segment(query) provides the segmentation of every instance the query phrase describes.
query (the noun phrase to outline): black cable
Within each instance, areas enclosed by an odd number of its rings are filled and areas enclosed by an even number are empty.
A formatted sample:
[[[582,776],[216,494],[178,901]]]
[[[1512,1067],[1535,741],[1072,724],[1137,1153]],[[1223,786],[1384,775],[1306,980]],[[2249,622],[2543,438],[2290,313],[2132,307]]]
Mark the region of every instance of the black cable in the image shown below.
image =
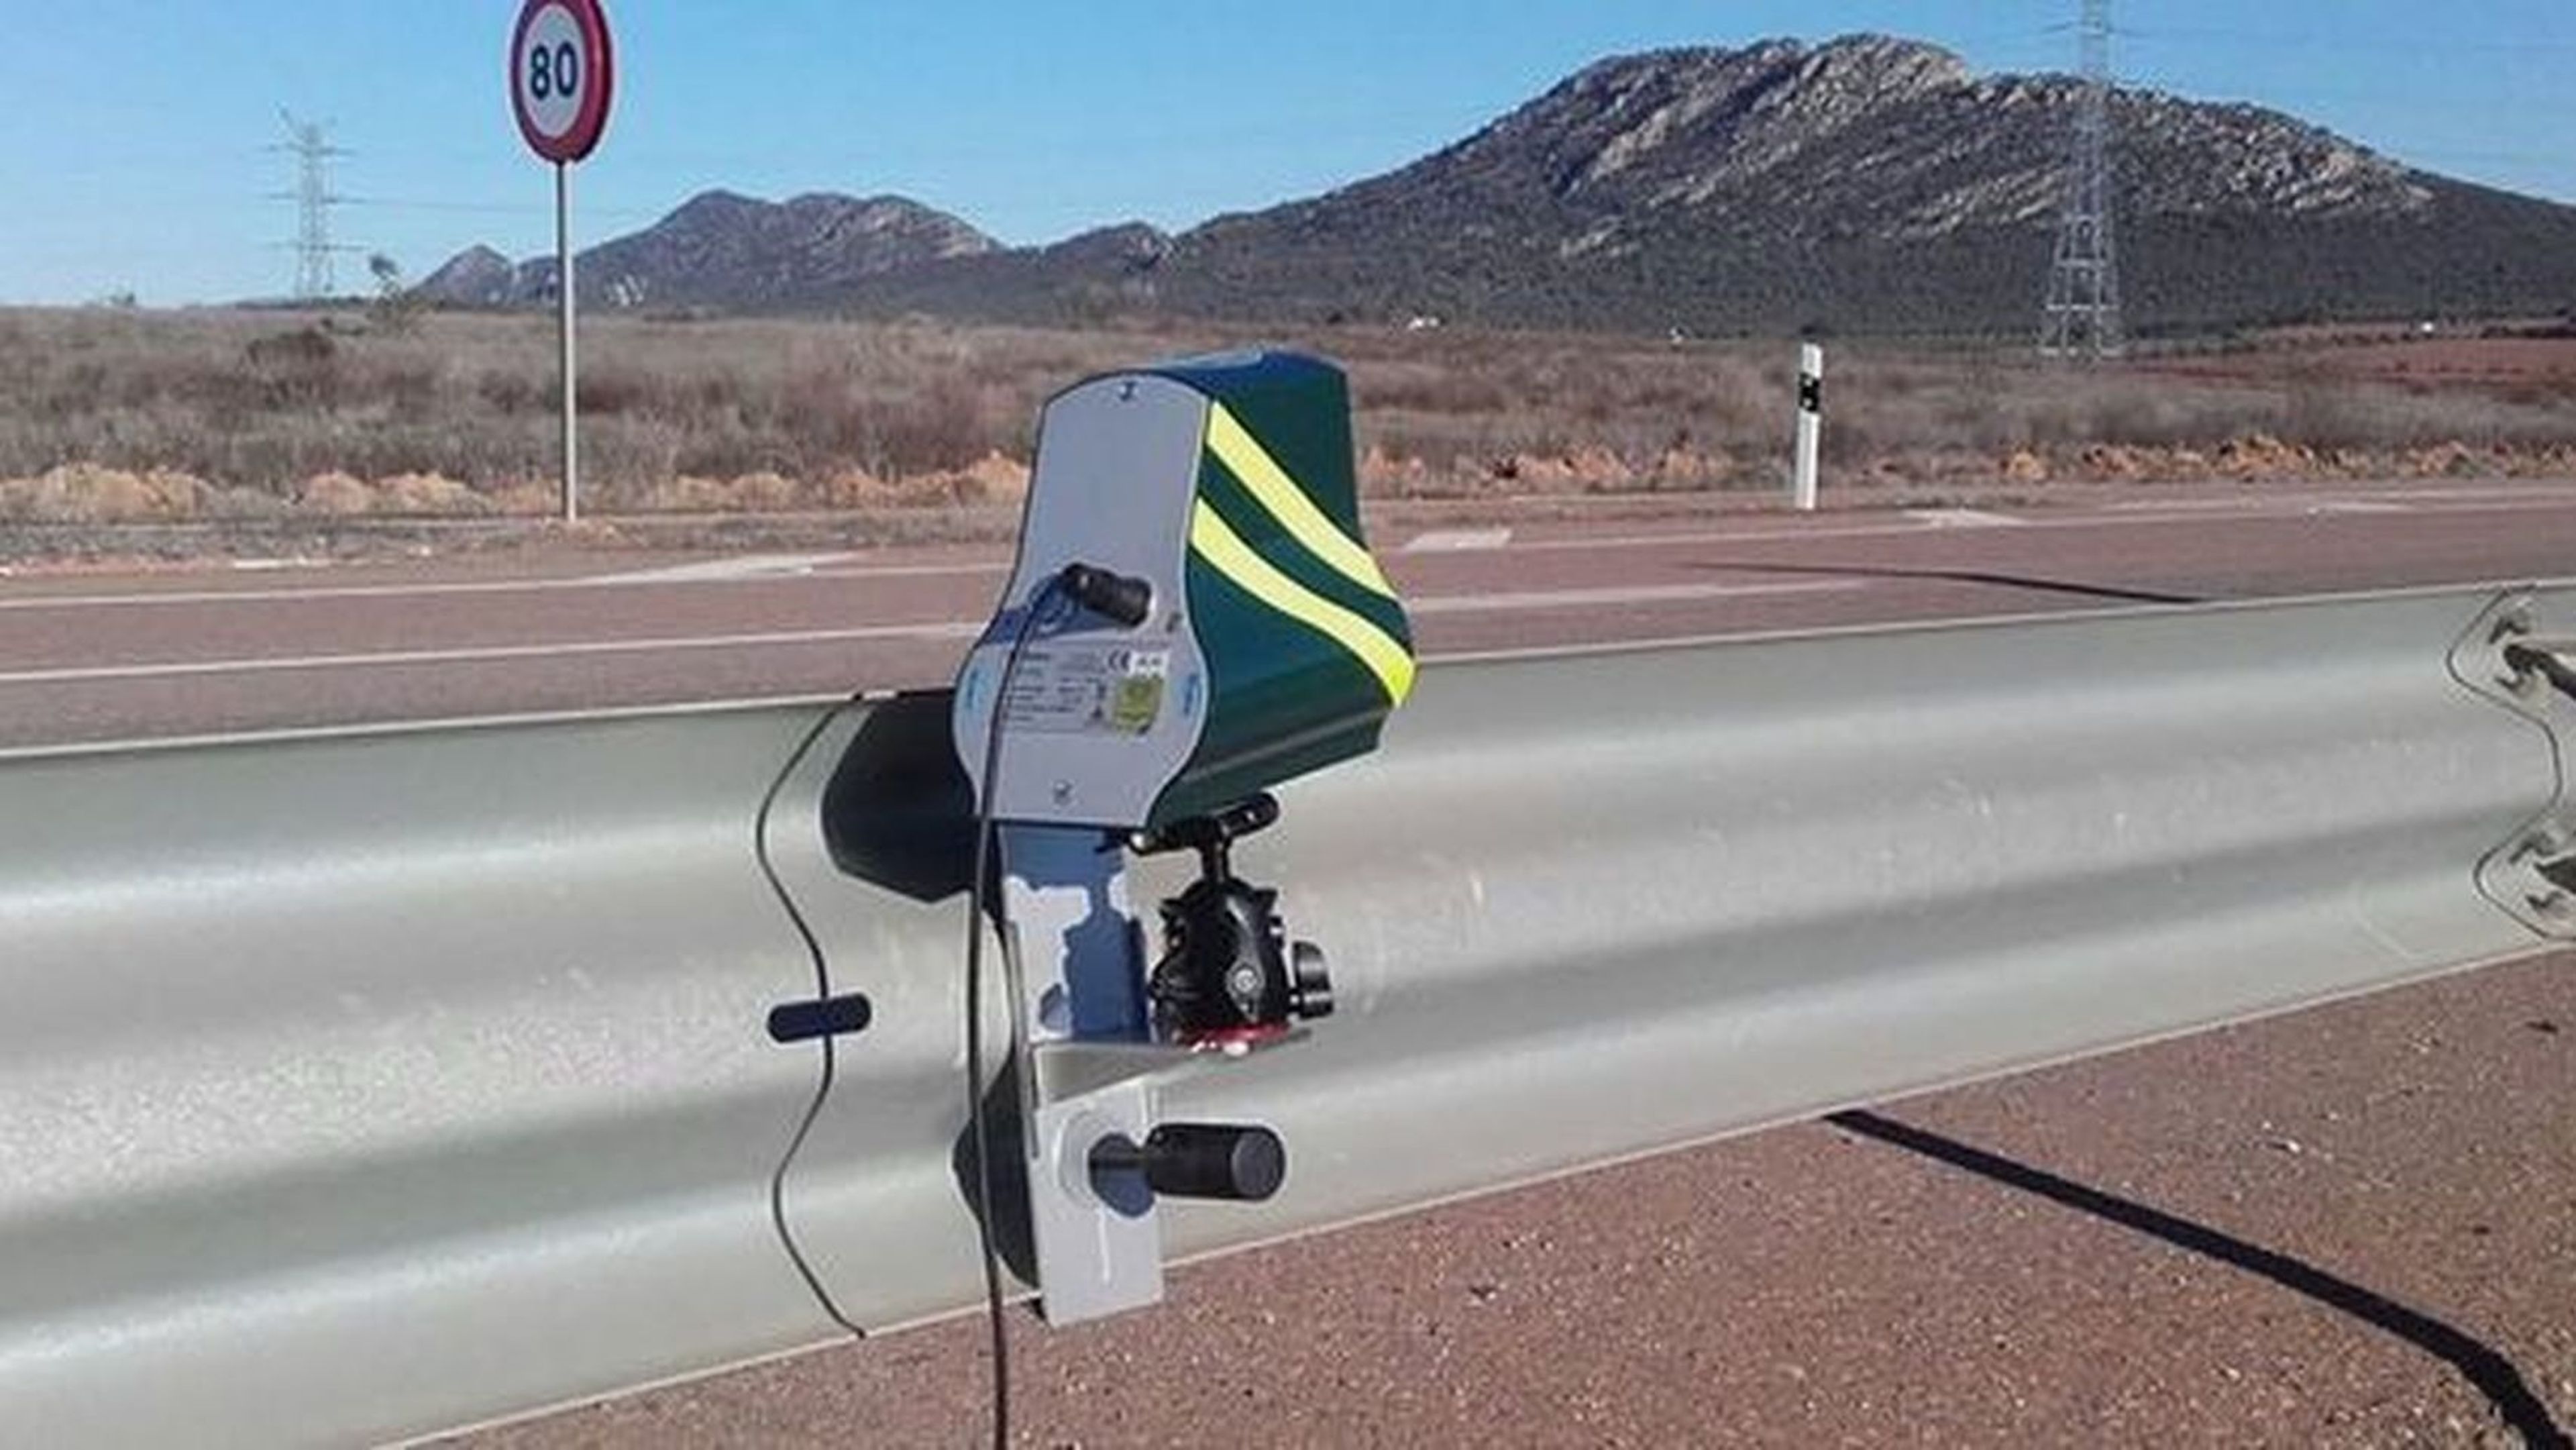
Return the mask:
[[[1001,1281],[1001,1263],[993,1219],[996,1209],[992,1170],[990,1112],[983,1087],[982,980],[983,905],[995,842],[994,812],[998,794],[998,770],[1008,701],[1014,678],[1041,614],[1060,597],[1062,578],[1052,575],[1032,593],[1013,638],[997,682],[986,733],[969,896],[965,994],[966,1083],[979,1212],[980,1243],[991,1360],[992,1445],[1000,1450],[1008,1446],[1010,1409],[1007,1323]],[[1007,901],[996,882],[994,892],[995,929],[1004,935],[1005,951],[1009,950]]]
[[[790,1226],[785,1205],[786,1178],[829,1100],[836,1074],[835,1038],[828,1033],[820,1037],[821,1070],[817,1086],[770,1180],[770,1208],[773,1224],[793,1266],[828,1317],[855,1338],[866,1339],[866,1331],[843,1311],[797,1242]],[[853,696],[849,702],[823,713],[805,733],[764,794],[753,824],[754,856],[760,870],[803,945],[815,975],[815,1001],[822,1002],[832,996],[827,958],[815,933],[776,870],[768,848],[768,828],[776,801],[791,777],[831,724],[863,697]]]

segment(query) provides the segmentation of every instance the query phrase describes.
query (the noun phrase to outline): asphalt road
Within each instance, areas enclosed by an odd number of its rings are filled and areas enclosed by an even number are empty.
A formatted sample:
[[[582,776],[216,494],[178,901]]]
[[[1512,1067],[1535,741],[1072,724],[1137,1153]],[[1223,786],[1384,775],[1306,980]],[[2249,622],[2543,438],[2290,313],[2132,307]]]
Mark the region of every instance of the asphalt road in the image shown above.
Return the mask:
[[[2576,1415],[2576,960],[2564,954],[1575,1177],[1188,1268],[1161,1309],[1063,1333],[1014,1316],[1023,1442],[1032,1445],[2563,1444]],[[25,745],[942,683],[1002,577],[992,551],[701,559],[580,554],[380,568],[26,576],[0,581],[0,744]],[[2576,485],[2433,485],[2253,493],[2218,487],[2097,500],[2084,506],[1396,531],[1376,539],[1432,653],[2576,574]],[[983,1433],[981,1331],[963,1320],[674,1386],[459,1439],[465,1446],[971,1444]]]
[[[1000,550],[930,550],[686,558],[596,553],[322,569],[295,566],[0,578],[0,747],[944,684],[999,588],[1007,558]],[[2310,491],[2175,490],[2077,508],[1928,510],[1793,517],[1728,515],[1494,529],[1382,530],[1377,543],[1429,655],[1553,646],[2576,573],[2576,485],[2492,484]]]

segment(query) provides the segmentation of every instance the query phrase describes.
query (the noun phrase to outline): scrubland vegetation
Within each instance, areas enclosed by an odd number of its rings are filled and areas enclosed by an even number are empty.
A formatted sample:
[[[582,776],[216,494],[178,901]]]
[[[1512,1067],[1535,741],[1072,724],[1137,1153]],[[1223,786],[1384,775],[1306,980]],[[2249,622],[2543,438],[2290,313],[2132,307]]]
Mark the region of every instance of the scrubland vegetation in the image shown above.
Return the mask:
[[[1794,351],[1785,343],[1653,341],[1596,336],[1331,328],[1285,337],[1226,331],[1060,331],[939,324],[605,317],[585,326],[581,392],[587,501],[605,512],[939,511],[1011,499],[1024,484],[1034,413],[1046,394],[1089,373],[1184,352],[1269,340],[1340,358],[1352,371],[1365,489],[1379,497],[1770,489],[1781,480]],[[449,314],[385,320],[240,311],[162,313],[98,310],[0,312],[0,519],[77,523],[326,517],[540,515],[553,508],[556,391],[550,318]],[[2447,366],[2463,343],[2381,344],[2370,367],[2337,368],[2332,346],[2055,369],[2015,351],[1942,351],[1836,343],[1828,386],[1828,463],[1843,488],[2201,478],[2576,472],[2576,343],[2536,346],[2501,368]]]

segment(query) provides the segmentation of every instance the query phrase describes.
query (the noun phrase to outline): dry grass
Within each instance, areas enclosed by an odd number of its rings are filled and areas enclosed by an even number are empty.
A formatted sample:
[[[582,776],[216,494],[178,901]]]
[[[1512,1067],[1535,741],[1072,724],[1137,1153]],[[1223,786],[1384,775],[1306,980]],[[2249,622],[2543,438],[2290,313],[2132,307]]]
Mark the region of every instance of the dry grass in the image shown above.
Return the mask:
[[[367,332],[356,320],[241,312],[0,311],[0,519],[91,522],[371,516],[458,517],[544,513],[554,500],[555,389],[550,318],[438,315],[401,334]],[[1217,331],[1154,333],[607,317],[586,325],[581,389],[588,499],[605,512],[941,509],[1012,498],[1024,484],[1031,421],[1043,396],[1083,375],[1162,356],[1257,340]],[[2015,355],[1913,353],[1837,344],[1829,387],[1828,459],[1839,483],[2185,477],[2219,472],[2313,474],[2576,469],[2576,371],[2489,385],[2364,376],[2288,356],[2266,372],[2048,371]],[[1367,485],[1381,495],[1464,497],[1508,493],[1775,487],[1788,431],[1792,349],[1784,343],[1664,344],[1603,337],[1339,329],[1275,339],[1339,357],[1352,371]]]

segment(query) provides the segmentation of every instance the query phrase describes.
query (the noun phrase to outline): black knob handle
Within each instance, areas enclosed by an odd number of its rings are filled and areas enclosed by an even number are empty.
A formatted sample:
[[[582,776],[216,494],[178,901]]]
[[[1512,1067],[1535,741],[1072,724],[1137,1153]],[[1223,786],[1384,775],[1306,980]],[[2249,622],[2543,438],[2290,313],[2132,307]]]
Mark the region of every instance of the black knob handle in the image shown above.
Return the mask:
[[[1284,1181],[1286,1158],[1283,1143],[1274,1131],[1258,1125],[1168,1123],[1155,1128],[1142,1146],[1123,1136],[1108,1137],[1094,1146],[1088,1163],[1095,1180],[1140,1171],[1153,1192],[1170,1197],[1256,1202],[1272,1197]]]
[[[1068,564],[1059,572],[1058,579],[1064,593],[1082,606],[1131,629],[1141,624],[1152,610],[1152,586],[1148,581],[1077,562]]]
[[[1321,948],[1309,942],[1299,941],[1291,944],[1290,958],[1291,980],[1290,1004],[1292,1012],[1301,1019],[1315,1019],[1330,1016],[1335,1007],[1327,960]]]

